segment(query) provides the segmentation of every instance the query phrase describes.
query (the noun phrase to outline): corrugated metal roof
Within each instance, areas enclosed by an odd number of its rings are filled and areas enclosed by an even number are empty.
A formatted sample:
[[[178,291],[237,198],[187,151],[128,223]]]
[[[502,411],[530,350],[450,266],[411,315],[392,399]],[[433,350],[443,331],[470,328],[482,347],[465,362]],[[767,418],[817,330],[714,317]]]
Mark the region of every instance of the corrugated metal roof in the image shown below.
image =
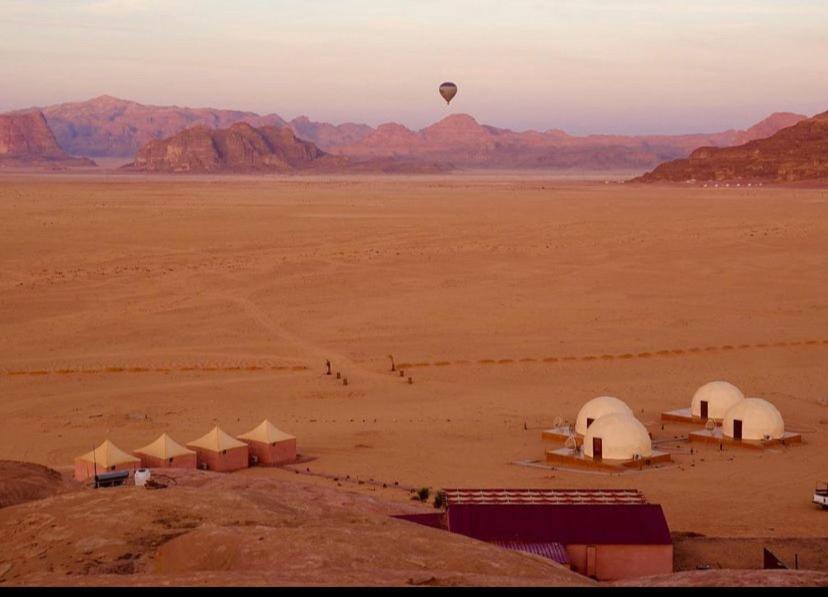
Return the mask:
[[[578,544],[671,544],[672,540],[661,506],[656,504],[550,504],[534,503],[530,504],[508,503],[481,504],[473,503],[450,503],[447,513],[449,531],[485,541],[514,541],[532,543],[557,542],[565,545]]]
[[[569,560],[565,547],[561,543],[553,542],[545,542],[531,543],[515,541],[492,541],[492,543],[507,549],[529,553],[541,556],[547,558],[564,565],[569,565]]]
[[[468,504],[558,504],[593,504],[647,504],[646,497],[637,489],[447,489],[445,492],[447,505]]]

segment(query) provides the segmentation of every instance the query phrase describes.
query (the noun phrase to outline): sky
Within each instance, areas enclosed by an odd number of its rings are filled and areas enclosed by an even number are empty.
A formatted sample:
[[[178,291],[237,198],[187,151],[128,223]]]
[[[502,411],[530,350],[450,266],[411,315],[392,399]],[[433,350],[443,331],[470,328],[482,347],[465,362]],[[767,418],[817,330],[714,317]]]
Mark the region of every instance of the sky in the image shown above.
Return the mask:
[[[0,111],[82,100],[105,94],[150,104],[241,109],[330,122],[399,122],[416,130],[452,113],[469,113],[482,123],[516,130],[560,128],[574,134],[602,133],[635,134],[706,132],[747,127],[776,110],[812,114],[828,110],[828,0],[507,0],[0,0]],[[455,81],[460,91],[449,107],[436,93],[440,82]]]

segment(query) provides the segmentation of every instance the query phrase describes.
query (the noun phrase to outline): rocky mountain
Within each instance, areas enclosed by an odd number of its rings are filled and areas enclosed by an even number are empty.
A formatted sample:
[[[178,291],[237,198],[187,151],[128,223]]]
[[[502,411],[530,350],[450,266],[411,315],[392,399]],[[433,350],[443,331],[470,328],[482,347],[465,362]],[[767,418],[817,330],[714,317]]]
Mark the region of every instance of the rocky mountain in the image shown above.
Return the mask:
[[[67,154],[59,145],[48,125],[44,115],[38,111],[28,111],[12,114],[0,115],[0,165],[11,166],[39,166],[60,167],[95,166],[93,161],[83,158],[74,158]]]
[[[201,125],[186,129],[166,139],[150,141],[138,151],[134,162],[129,165],[130,169],[153,172],[182,172],[205,173],[230,172],[272,172],[283,173],[306,169],[319,160],[334,161],[340,159],[327,155],[310,142],[297,139],[289,128],[270,126],[255,128],[247,123],[235,123],[228,128],[214,129]]]
[[[633,180],[633,182],[682,182],[690,180],[705,181],[757,181],[790,182],[828,178],[828,111],[778,131],[766,138],[753,140],[738,146],[722,148],[710,147],[701,147],[692,152],[688,158],[676,160],[662,164],[647,174]]]
[[[518,132],[479,124],[473,117],[463,114],[453,115],[417,132],[395,123],[383,124],[356,143],[329,149],[334,153],[363,157],[406,157],[446,162],[458,167],[487,168],[527,168],[595,170],[648,168],[664,161],[686,156],[694,149],[702,145],[726,146],[770,134],[805,117],[795,114],[782,113],[773,115],[747,130],[730,130],[719,133],[669,136],[615,136],[605,135],[573,136],[559,130]]]
[[[87,101],[61,104],[43,108],[43,112],[61,147],[74,154],[96,157],[133,157],[138,149],[154,139],[163,139],[193,126],[202,125],[211,128],[224,128],[238,122],[246,122],[256,126],[276,125],[283,126],[286,122],[276,114],[263,116],[250,112],[204,108],[184,108],[173,106],[150,106],[105,95]]]

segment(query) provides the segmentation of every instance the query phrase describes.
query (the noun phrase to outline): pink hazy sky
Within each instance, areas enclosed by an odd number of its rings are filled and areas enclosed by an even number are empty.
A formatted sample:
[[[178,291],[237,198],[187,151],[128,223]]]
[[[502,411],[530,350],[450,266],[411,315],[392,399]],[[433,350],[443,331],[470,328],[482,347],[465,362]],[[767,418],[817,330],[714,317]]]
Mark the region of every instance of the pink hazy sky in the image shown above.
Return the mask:
[[[747,126],[776,110],[812,114],[828,108],[828,1],[700,0],[690,3],[667,0],[545,0],[384,0],[238,0],[232,3],[211,0],[0,0],[0,110],[73,101],[108,94],[147,103],[244,109],[291,118],[304,114],[315,120],[378,123],[393,120],[418,129],[452,112],[466,112],[487,124],[519,130],[561,128],[572,133],[659,133],[700,132]],[[456,82],[460,90],[449,109],[437,94],[437,86],[446,79]]]

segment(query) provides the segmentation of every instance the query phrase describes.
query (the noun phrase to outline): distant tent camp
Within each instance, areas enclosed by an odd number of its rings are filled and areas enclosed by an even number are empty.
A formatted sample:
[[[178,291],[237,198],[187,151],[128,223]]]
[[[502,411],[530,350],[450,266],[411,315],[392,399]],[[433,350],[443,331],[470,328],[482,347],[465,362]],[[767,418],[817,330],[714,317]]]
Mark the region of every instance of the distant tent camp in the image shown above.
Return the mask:
[[[188,443],[187,447],[196,451],[198,467],[220,472],[228,472],[248,467],[248,444],[236,440],[217,426],[202,437]]]
[[[165,433],[150,444],[141,448],[134,450],[134,454],[140,458],[143,468],[196,468],[197,464],[196,452],[188,449],[178,443]]]
[[[74,478],[80,481],[92,479],[97,474],[115,471],[126,470],[132,473],[140,467],[140,459],[133,456],[123,451],[107,439],[95,449],[75,459]]]
[[[296,457],[296,437],[277,429],[269,420],[264,420],[260,425],[248,432],[238,436],[238,439],[242,440],[249,446],[250,454],[256,457],[259,464],[276,465],[294,461]]]

